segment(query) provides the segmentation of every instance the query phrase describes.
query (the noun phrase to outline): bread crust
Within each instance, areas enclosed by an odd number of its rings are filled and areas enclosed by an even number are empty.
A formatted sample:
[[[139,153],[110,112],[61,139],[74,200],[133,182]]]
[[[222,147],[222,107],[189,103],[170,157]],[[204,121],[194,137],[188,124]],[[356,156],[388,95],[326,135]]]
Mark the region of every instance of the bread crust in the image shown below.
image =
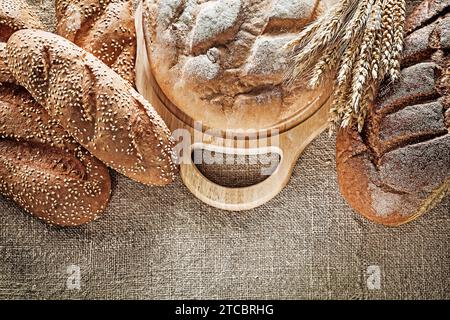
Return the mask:
[[[98,218],[105,210],[109,201],[111,190],[111,181],[107,167],[75,142],[55,121],[51,120],[44,108],[35,102],[25,89],[11,84],[3,84],[0,89],[0,193],[13,200],[28,212],[48,223],[60,226],[76,226],[90,222]]]
[[[12,75],[6,65],[6,42],[15,31],[23,29],[40,29],[43,25],[36,15],[24,0],[0,0],[0,83],[14,83],[15,81]]]
[[[373,221],[390,226],[396,226],[412,221],[429,210],[450,194],[450,123],[449,119],[450,93],[450,65],[448,33],[450,29],[450,14],[446,14],[444,9],[438,12],[429,6],[428,17],[424,16],[428,1],[424,1],[408,19],[407,25],[420,24],[406,37],[401,80],[394,84],[384,84],[381,88],[377,99],[372,106],[362,134],[355,128],[338,131],[336,146],[338,180],[341,192],[350,205],[358,212]],[[420,19],[424,24],[418,23]]]
[[[3,83],[12,83],[16,82],[8,67],[6,63],[7,54],[6,47],[6,43],[4,43],[0,42],[0,85]]]
[[[418,29],[423,26],[432,19],[436,18],[441,13],[450,10],[450,2],[447,0],[424,0],[414,9],[405,25],[405,30],[408,34]]]
[[[73,42],[87,51],[93,54],[103,62],[110,67],[126,80],[134,84],[135,73],[136,37],[134,23],[133,0],[57,0],[56,5],[57,27],[56,33]]]
[[[283,0],[278,1],[266,0],[181,1],[165,0],[144,0],[143,5],[143,28],[151,70],[156,81],[169,100],[182,112],[195,121],[201,121],[205,127],[231,130],[270,128],[289,120],[305,111],[306,107],[317,101],[324,103],[329,96],[320,91],[308,90],[302,83],[294,88],[286,84],[285,77],[291,51],[282,49],[289,41],[293,40],[304,27],[316,19],[330,0],[303,0],[299,1]]]
[[[77,226],[97,219],[104,211],[109,201],[111,190],[111,181],[107,167],[91,155],[71,138],[30,95],[25,89],[17,85],[6,63],[7,56],[6,43],[0,42],[0,193],[11,199],[31,214],[50,224],[61,226]],[[17,30],[42,27],[43,26],[23,0],[0,0],[0,41],[5,41]]]
[[[36,14],[28,5],[24,0],[0,0],[0,42],[6,42],[12,33],[18,30],[31,28],[38,29],[42,28],[42,24],[38,18],[37,18]]]
[[[65,130],[79,143],[95,156],[113,169],[139,182],[152,185],[165,185],[173,180],[176,169],[172,157],[172,149],[173,143],[170,132],[164,122],[151,105],[133,89],[130,83],[126,81],[95,57],[64,38],[47,32],[35,30],[21,30],[12,35],[7,44],[7,58],[8,66],[18,83],[26,88],[32,95]]]

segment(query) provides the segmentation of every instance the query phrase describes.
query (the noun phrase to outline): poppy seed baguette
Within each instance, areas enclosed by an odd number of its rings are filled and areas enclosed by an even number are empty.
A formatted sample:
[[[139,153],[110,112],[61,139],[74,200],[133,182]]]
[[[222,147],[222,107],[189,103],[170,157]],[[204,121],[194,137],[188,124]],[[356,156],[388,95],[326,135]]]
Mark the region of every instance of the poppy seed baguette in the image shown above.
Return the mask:
[[[111,191],[111,181],[107,167],[97,159],[93,157],[70,137],[55,121],[51,120],[44,108],[37,104],[23,88],[10,84],[1,84],[0,89],[0,193],[11,199],[33,215],[48,223],[60,226],[77,226],[95,220],[103,213],[108,204]]]
[[[18,83],[26,88],[31,94],[72,137],[95,156],[112,168],[128,177],[144,184],[157,185],[164,185],[172,181],[176,168],[172,160],[172,150],[173,142],[170,136],[170,132],[162,119],[148,102],[132,88],[131,84],[125,80],[94,56],[62,37],[42,31],[34,30],[22,30],[13,34],[7,42],[7,64]]]

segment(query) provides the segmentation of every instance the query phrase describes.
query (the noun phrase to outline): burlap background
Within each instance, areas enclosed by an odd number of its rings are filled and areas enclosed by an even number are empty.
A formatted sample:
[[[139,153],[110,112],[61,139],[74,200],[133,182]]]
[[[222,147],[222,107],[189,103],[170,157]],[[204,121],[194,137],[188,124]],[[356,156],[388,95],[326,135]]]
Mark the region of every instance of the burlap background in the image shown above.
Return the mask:
[[[90,225],[73,229],[62,229],[48,226],[22,212],[15,204],[0,197],[0,298],[139,298],[167,299],[178,298],[273,298],[277,299],[354,298],[390,299],[395,298],[450,299],[450,200],[446,199],[440,206],[415,222],[401,228],[391,229],[368,222],[350,209],[339,194],[335,172],[334,139],[324,134],[310,145],[300,160],[286,189],[273,201],[255,210],[238,213],[223,212],[207,206],[192,196],[179,180],[166,188],[144,187],[121,176],[114,175],[114,189],[110,207],[104,217]],[[81,290],[67,290],[67,267],[73,264],[81,267]],[[369,290],[367,286],[367,268],[372,264],[381,267],[381,290]],[[52,0],[34,1],[45,18],[53,15]],[[228,170],[214,167],[216,178],[228,174]],[[244,169],[231,178],[247,174]]]

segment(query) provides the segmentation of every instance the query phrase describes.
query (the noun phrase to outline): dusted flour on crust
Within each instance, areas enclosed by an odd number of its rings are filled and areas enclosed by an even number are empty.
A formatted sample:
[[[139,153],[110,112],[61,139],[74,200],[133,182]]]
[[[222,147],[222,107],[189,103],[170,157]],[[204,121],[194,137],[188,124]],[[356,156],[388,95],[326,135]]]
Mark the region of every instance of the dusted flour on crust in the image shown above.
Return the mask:
[[[226,119],[218,124],[230,128],[267,127],[283,119],[287,119],[320,96],[317,92],[310,92],[303,88],[297,88],[290,92],[283,82],[288,60],[289,51],[282,48],[292,39],[309,23],[313,21],[327,7],[335,1],[301,0],[227,0],[215,1],[193,0],[145,0],[144,5],[144,30],[153,73],[162,90],[175,105],[194,119],[199,118],[211,126],[216,127],[213,119]]]
[[[410,17],[407,25],[421,25],[406,36],[401,79],[396,83],[383,85],[379,93],[377,101],[372,106],[363,132],[359,134],[356,129],[342,130],[337,135],[337,168],[339,182],[342,194],[353,208],[371,220],[388,225],[396,226],[411,221],[429,210],[450,194],[450,40],[450,14],[443,11],[436,13],[431,4],[428,11],[424,9],[427,5],[421,4]],[[439,1],[424,1],[424,3],[436,3]],[[427,21],[422,26],[418,21]],[[427,13],[430,17],[423,16]]]

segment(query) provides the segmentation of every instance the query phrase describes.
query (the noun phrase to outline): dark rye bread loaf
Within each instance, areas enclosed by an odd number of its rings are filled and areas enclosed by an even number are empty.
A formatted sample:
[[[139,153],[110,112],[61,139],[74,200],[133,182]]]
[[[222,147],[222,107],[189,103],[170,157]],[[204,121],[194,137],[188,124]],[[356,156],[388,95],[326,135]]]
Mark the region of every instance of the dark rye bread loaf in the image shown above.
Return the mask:
[[[161,118],[150,104],[132,88],[131,84],[123,79],[116,73],[92,55],[64,38],[47,32],[34,30],[21,30],[12,35],[7,44],[7,64],[18,83],[26,88],[32,95],[65,130],[79,143],[99,159],[115,170],[141,183],[155,185],[164,185],[172,181],[176,170],[172,157],[172,141],[170,132]]]
[[[418,29],[437,17],[450,9],[450,1],[446,0],[425,0],[420,3],[413,11],[411,15],[413,17],[407,21],[406,20],[405,30],[408,34]]]
[[[76,226],[95,220],[103,213],[109,201],[111,190],[111,182],[107,167],[91,155],[79,145],[54,121],[50,119],[46,111],[32,99],[30,95],[22,88],[15,85],[3,83],[0,88],[0,193],[11,199],[33,215],[51,224],[62,226]]]
[[[401,81],[393,84],[384,84],[380,90],[378,98],[371,108],[363,133],[359,134],[356,129],[342,130],[337,135],[337,164],[338,176],[341,192],[353,208],[371,220],[387,225],[396,226],[411,221],[429,210],[450,193],[450,115],[449,111],[450,101],[450,15],[441,6],[438,14],[431,5],[422,4],[409,18],[407,24],[412,31],[407,35],[406,40]],[[423,8],[430,8],[426,12]]]
[[[63,36],[94,55],[128,81],[134,83],[135,72],[136,38],[134,23],[133,0],[56,0],[57,34]]]

